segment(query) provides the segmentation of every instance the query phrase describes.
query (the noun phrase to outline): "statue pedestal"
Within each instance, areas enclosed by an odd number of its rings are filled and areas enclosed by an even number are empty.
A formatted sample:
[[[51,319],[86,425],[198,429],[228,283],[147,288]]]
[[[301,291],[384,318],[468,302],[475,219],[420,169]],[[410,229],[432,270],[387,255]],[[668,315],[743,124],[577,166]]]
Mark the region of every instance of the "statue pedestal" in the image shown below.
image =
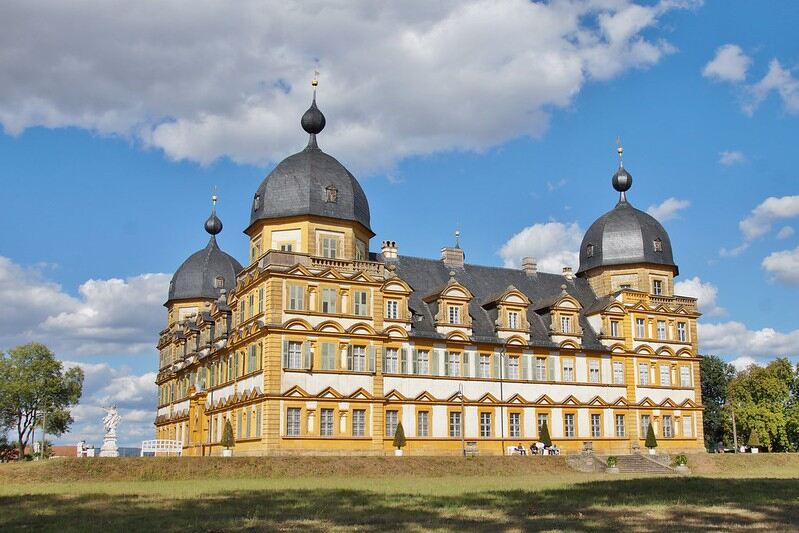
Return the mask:
[[[117,457],[119,456],[117,444],[116,440],[116,436],[105,436],[103,444],[99,456],[102,457]]]

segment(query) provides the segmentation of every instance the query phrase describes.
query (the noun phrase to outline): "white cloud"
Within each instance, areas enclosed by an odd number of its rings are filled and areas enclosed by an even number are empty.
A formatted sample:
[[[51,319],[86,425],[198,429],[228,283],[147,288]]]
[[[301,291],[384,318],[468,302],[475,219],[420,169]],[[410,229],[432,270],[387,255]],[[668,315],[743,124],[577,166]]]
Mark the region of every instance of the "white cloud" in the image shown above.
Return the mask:
[[[577,223],[566,224],[558,222],[548,222],[535,224],[525,228],[510,238],[497,253],[503,258],[505,266],[511,268],[519,268],[523,257],[535,257],[539,270],[547,272],[560,273],[563,266],[570,266],[575,270],[579,263],[579,249],[584,233]]]
[[[789,69],[784,69],[777,59],[772,59],[769,65],[769,69],[764,78],[755,84],[748,87],[750,98],[744,105],[744,110],[747,114],[751,115],[768,96],[773,91],[777,92],[786,111],[793,114],[799,113],[799,80],[795,79]]]
[[[799,216],[799,195],[778,197],[769,197],[760,204],[745,218],[738,223],[744,238],[743,243],[733,249],[722,248],[719,253],[723,257],[731,257],[739,255],[748,248],[750,242],[757,238],[762,236],[769,232],[775,222],[794,218]],[[786,231],[784,227],[778,234],[778,238],[784,238],[792,233],[792,228]]]
[[[746,55],[738,45],[732,44],[725,44],[717,49],[715,57],[709,62],[705,66],[702,73],[704,77],[712,78],[720,81],[737,82],[741,82],[745,80],[747,71],[752,62],[751,58]]]
[[[780,240],[783,240],[790,237],[794,234],[794,230],[793,227],[789,226],[785,226],[781,228],[777,234],[777,238]]]
[[[749,330],[745,324],[735,321],[711,324],[699,322],[698,329],[701,353],[708,354],[716,354],[722,356],[734,356],[745,355],[756,358],[771,358],[787,356],[795,356],[799,351],[799,329],[784,333],[779,332],[771,328],[764,328],[757,330]]]
[[[761,266],[777,280],[783,283],[793,285],[799,285],[799,246],[791,250],[787,250],[774,252],[763,259]]]
[[[745,156],[742,152],[738,151],[722,151],[719,155],[719,163],[725,166],[732,166],[742,164],[746,162],[747,160]]]
[[[690,201],[686,200],[681,200],[673,197],[669,197],[660,204],[648,206],[646,212],[661,222],[676,218],[679,211],[690,206]]]
[[[556,190],[565,186],[568,182],[565,178],[559,180],[552,182],[554,181],[548,181],[546,185],[548,192],[552,192]]]
[[[124,279],[88,280],[79,287],[77,298],[68,294],[57,284],[45,279],[41,270],[23,267],[4,257],[0,256],[0,323],[0,346],[7,347],[36,340],[45,343],[57,353],[80,355],[154,352],[155,335],[163,328],[165,317],[162,305],[166,299],[170,274],[144,274]]]
[[[749,356],[740,356],[729,362],[735,367],[735,369],[740,372],[744,370],[753,365],[760,365],[760,363],[753,358]]]
[[[481,150],[521,135],[539,136],[546,130],[550,110],[569,106],[587,82],[612,78],[630,69],[653,66],[674,48],[654,34],[664,12],[694,6],[700,2],[666,0],[640,5],[627,0],[580,0],[544,3],[524,0],[489,1],[327,2],[241,1],[232,10],[227,3],[178,1],[157,5],[119,0],[89,3],[7,0],[0,21],[0,49],[14,52],[0,55],[0,124],[13,135],[33,126],[58,127],[74,126],[128,137],[164,150],[170,158],[208,162],[222,156],[259,165],[282,157],[304,144],[298,118],[310,101],[309,79],[314,69],[322,71],[318,102],[328,118],[328,126],[319,143],[354,167],[388,167],[402,157],[448,149]]]
[[[675,283],[674,290],[676,294],[686,296],[697,298],[700,311],[704,314],[712,316],[717,316],[726,314],[726,310],[718,306],[716,302],[718,291],[717,287],[710,282],[704,282],[698,277],[689,278]]]

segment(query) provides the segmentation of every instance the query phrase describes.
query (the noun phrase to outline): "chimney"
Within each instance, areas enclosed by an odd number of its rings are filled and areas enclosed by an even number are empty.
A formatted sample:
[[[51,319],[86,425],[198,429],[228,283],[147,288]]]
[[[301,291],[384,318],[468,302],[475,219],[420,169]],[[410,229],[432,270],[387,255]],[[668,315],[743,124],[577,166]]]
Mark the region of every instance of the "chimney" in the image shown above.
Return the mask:
[[[537,263],[533,257],[524,257],[522,260],[522,270],[529,276],[534,276],[537,272]]]
[[[563,270],[563,276],[568,280],[572,280],[574,276],[572,272],[572,268],[564,265]]]
[[[397,259],[398,255],[398,250],[397,246],[396,241],[382,241],[381,253],[385,259]]]
[[[456,268],[463,269],[464,265],[465,255],[464,251],[459,247],[443,247],[441,250],[441,257],[444,264],[451,268]]]

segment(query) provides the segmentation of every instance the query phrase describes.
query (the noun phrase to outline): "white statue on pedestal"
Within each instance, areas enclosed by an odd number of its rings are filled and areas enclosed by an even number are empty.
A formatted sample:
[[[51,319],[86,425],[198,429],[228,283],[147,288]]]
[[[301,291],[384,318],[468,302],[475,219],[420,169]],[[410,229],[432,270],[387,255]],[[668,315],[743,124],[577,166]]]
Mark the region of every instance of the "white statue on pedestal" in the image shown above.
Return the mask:
[[[100,457],[118,457],[118,453],[116,429],[122,417],[118,414],[117,407],[114,405],[109,408],[104,408],[106,414],[103,421],[105,432],[103,443],[100,453]]]

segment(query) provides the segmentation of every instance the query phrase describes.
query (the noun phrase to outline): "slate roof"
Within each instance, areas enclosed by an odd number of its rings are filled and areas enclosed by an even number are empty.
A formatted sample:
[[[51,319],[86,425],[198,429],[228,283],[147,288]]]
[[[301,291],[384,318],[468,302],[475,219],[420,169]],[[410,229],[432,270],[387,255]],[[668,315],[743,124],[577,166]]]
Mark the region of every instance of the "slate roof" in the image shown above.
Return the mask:
[[[414,317],[411,336],[430,338],[444,338],[436,330],[434,322],[435,304],[428,304],[422,299],[448,283],[450,271],[455,270],[455,280],[471,291],[474,297],[469,305],[469,313],[472,319],[473,342],[503,342],[495,335],[496,307],[485,308],[480,305],[502,293],[511,285],[531,299],[527,317],[530,325],[531,345],[556,348],[556,344],[550,340],[549,331],[550,320],[549,313],[538,314],[534,310],[540,302],[552,300],[561,294],[561,285],[567,285],[566,292],[578,300],[584,308],[594,304],[597,299],[587,281],[581,278],[566,279],[561,275],[540,272],[530,276],[521,270],[468,264],[461,269],[454,269],[437,260],[405,256],[400,256],[391,262],[396,265],[396,274],[414,289],[409,301]],[[580,315],[580,325],[583,329],[582,345],[584,349],[607,351],[583,315]]]
[[[220,249],[217,244],[215,236],[212,235],[206,247],[190,256],[177,270],[170,281],[168,301],[184,299],[190,299],[207,298],[214,299],[219,297],[220,289],[215,288],[215,278],[221,275],[224,279],[224,287],[228,290],[235,286],[236,275],[242,270],[241,264],[234,258]]]

